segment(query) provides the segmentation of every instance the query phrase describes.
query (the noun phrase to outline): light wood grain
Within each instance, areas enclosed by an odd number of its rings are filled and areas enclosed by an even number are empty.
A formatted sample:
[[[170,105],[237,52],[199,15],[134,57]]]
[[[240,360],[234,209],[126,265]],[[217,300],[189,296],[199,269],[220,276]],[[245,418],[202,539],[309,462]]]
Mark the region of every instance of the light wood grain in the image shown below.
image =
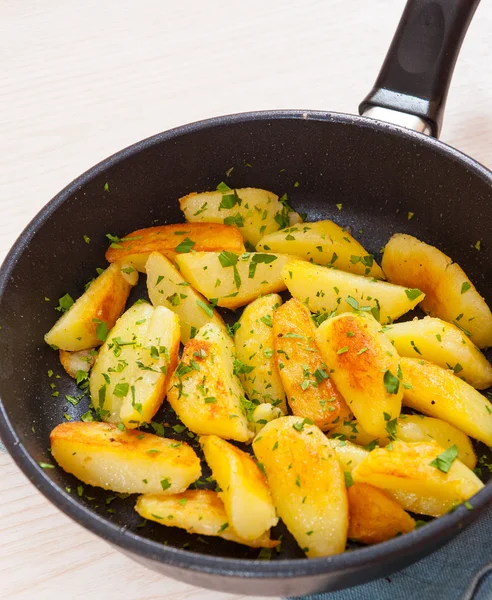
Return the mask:
[[[0,0],[0,198],[2,213],[0,221],[0,256],[1,260],[23,227],[56,192],[87,168],[117,150],[147,136],[183,123],[221,114],[270,108],[309,108],[353,112],[372,85],[401,13],[404,0],[329,0],[224,1],[168,0],[44,0]],[[235,596],[196,589],[157,575],[129,560],[64,516],[32,487],[5,453],[0,456],[0,597],[14,600],[51,598],[66,589],[70,598],[117,599],[224,600]],[[478,159],[487,166],[492,167],[492,54],[490,32],[492,28],[492,4],[481,3],[460,54],[448,102],[442,139]]]

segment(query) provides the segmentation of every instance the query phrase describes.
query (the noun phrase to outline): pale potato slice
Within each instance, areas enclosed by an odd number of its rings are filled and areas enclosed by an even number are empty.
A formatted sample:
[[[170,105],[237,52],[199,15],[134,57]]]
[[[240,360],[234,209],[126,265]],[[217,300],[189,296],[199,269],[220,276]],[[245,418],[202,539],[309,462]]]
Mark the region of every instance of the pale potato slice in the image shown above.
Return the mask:
[[[224,438],[244,442],[248,441],[253,435],[248,420],[244,391],[237,377],[234,373],[233,358],[235,351],[231,338],[217,325],[210,323],[201,328],[195,338],[189,340],[184,349],[182,359],[173,375],[168,392],[168,399],[171,405],[185,425],[192,431],[201,435],[214,434]]]
[[[344,476],[340,463],[331,444],[316,426],[307,424],[301,417],[288,416],[277,419],[267,424],[253,442],[253,447],[256,457],[264,466],[277,513],[308,557],[328,556],[345,551],[348,523],[348,507]]]
[[[239,327],[234,334],[234,339],[238,363],[238,371],[239,377],[249,399],[254,402],[267,403],[279,406],[284,414],[287,412],[285,394],[279,374],[277,370],[274,354],[274,339],[272,327],[273,312],[283,303],[281,297],[277,294],[270,294],[259,298],[246,307],[238,322]]]
[[[159,252],[169,259],[174,260],[177,254],[193,251],[214,251],[227,250],[238,253],[243,253],[245,249],[241,233],[234,227],[213,223],[180,223],[169,225],[163,225],[136,230],[118,241],[112,242],[106,253],[106,260],[110,262],[123,261],[130,264],[139,271],[144,272],[147,259],[152,252]]]
[[[147,276],[147,288],[150,300],[154,306],[164,306],[176,313],[179,317],[181,330],[181,343],[186,344],[203,325],[212,322],[226,331],[225,325],[220,315],[210,306],[208,301],[187,282],[169,259],[157,252],[152,252],[145,265]]]
[[[180,494],[168,496],[160,495],[143,495],[138,498],[134,509],[145,519],[157,522],[162,525],[184,529],[189,533],[210,536],[217,536],[229,541],[240,543],[255,548],[275,548],[279,542],[271,540],[268,533],[263,534],[260,538],[253,540],[244,539],[235,531],[229,522],[223,503],[216,492],[205,490],[189,490]]]
[[[401,367],[405,384],[403,404],[427,415],[446,421],[468,435],[490,446],[492,445],[492,405],[488,399],[467,383],[455,376],[453,372],[442,368],[429,362],[419,359],[401,358]]]
[[[464,465],[473,470],[476,465],[477,459],[473,446],[468,436],[459,429],[452,425],[440,419],[419,415],[401,415],[397,422],[396,429],[396,438],[405,442],[415,442],[434,441],[445,449],[455,444],[458,449],[458,458]],[[385,443],[390,441],[380,440],[380,443]]]
[[[384,275],[381,269],[375,261],[373,255],[369,254],[364,248],[349,232],[330,220],[324,220],[311,223],[304,223],[265,235],[257,244],[257,251],[265,251],[299,256],[299,257],[316,264],[333,266],[337,269],[361,275],[384,279]]]
[[[137,303],[123,314],[109,334],[99,353],[90,376],[90,390],[93,403],[103,420],[115,423],[123,422],[127,428],[134,428],[151,420],[164,400],[169,382],[177,363],[180,339],[179,319],[173,312],[162,306],[154,308],[149,303]]]
[[[369,450],[349,441],[339,439],[329,438],[328,441],[332,447],[336,450],[337,456],[343,471],[352,472],[354,468],[360,464],[366,457],[369,453]]]
[[[292,295],[307,306],[312,311],[324,316],[358,310],[371,312],[379,322],[383,324],[391,322],[412,309],[423,299],[424,294],[419,294],[417,290],[411,290],[389,283],[313,264],[297,259],[293,259],[284,266],[281,274],[286,285]]]
[[[421,357],[442,367],[453,369],[456,375],[469,383],[478,389],[486,389],[492,385],[492,366],[487,359],[462,331],[454,325],[433,317],[426,317],[422,319],[394,324],[385,328],[386,334],[400,355],[412,358]]]
[[[421,305],[422,309],[429,314],[455,324],[480,348],[492,346],[492,313],[484,300],[459,265],[441,251],[407,234],[394,234],[386,246],[382,263],[383,269],[390,281],[411,287],[419,287],[426,295]]]
[[[396,422],[394,433],[396,439],[407,442],[417,442],[434,441],[446,448],[456,444],[458,451],[458,457],[470,470],[475,467],[477,459],[471,441],[467,435],[452,425],[442,420],[422,415],[406,415],[402,414]],[[357,444],[368,447],[385,446],[390,443],[390,437],[375,438],[366,432],[359,422],[346,420],[330,431],[330,435],[341,440],[347,439]]]
[[[221,489],[218,496],[223,501],[228,520],[233,529],[243,538],[249,540],[254,540],[262,536],[278,523],[271,495],[265,477],[251,456],[228,442],[214,435],[200,437],[200,443],[206,460],[212,471],[212,475]]]
[[[179,255],[176,260],[181,273],[195,288],[210,300],[214,298],[219,306],[234,309],[250,302],[263,295],[284,290],[285,286],[281,274],[283,266],[290,260],[288,256],[282,255],[255,253],[247,253],[240,255],[226,251],[218,253],[201,252]]]
[[[377,437],[368,433],[357,420],[346,419],[342,422],[340,422],[329,432],[329,436],[334,439],[347,440],[361,446],[365,446],[372,447],[378,445],[385,445],[390,442],[387,431],[383,437]]]
[[[331,377],[353,413],[366,431],[372,436],[381,437],[388,435],[388,429],[401,412],[401,402],[403,394],[403,387],[400,380],[399,356],[385,335],[381,331],[380,325],[371,315],[346,313],[329,319],[323,323],[316,332],[316,341],[325,362],[331,370]]]
[[[254,409],[252,414],[255,432],[255,435],[259,433],[267,423],[284,415],[283,414],[280,408],[269,403],[261,403]]]
[[[377,544],[393,538],[397,535],[407,533],[415,529],[415,520],[404,511],[400,504],[384,491],[366,483],[355,483],[347,489],[349,508],[349,521],[348,538],[363,544]]]
[[[314,340],[315,328],[308,310],[297,299],[291,299],[276,310],[273,316],[273,336],[277,369],[288,399],[289,405],[294,415],[309,419],[322,430],[327,430],[340,420],[351,414],[342,396],[330,376],[330,370],[325,363]]]
[[[467,500],[485,486],[475,474],[456,458],[449,467],[448,472],[444,472],[432,464],[445,450],[435,442],[408,443],[395,440],[390,447],[374,449],[352,472],[353,481],[367,483],[386,490],[390,493],[398,492],[394,497],[398,500],[408,501],[411,497],[426,499],[412,507],[403,506],[409,510],[432,516],[440,516],[456,505]]]
[[[77,378],[77,374],[81,372],[88,373],[93,366],[97,352],[94,348],[90,349],[75,352],[71,352],[63,350],[59,350],[59,355],[60,361],[64,369],[69,376],[75,379]]]
[[[223,223],[237,226],[246,241],[255,246],[263,235],[302,221],[299,214],[292,210],[285,200],[281,202],[276,194],[259,188],[240,188],[233,190],[224,186],[223,190],[199,193],[192,193],[179,199],[180,207],[188,222],[204,222]]]
[[[57,463],[66,471],[72,474],[86,484],[123,493],[138,493],[173,494],[181,492],[201,476],[200,460],[192,448],[185,443],[151,434],[121,429],[111,423],[93,422],[75,422],[63,423],[54,428],[50,436],[52,454]]]
[[[46,343],[55,348],[70,351],[76,351],[93,348],[102,344],[106,334],[113,326],[124,309],[131,287],[137,283],[137,272],[134,273],[134,283],[130,284],[127,277],[121,271],[121,266],[116,263],[111,265],[93,281],[83,295],[76,300],[69,310],[62,315],[49,332],[45,336]]]

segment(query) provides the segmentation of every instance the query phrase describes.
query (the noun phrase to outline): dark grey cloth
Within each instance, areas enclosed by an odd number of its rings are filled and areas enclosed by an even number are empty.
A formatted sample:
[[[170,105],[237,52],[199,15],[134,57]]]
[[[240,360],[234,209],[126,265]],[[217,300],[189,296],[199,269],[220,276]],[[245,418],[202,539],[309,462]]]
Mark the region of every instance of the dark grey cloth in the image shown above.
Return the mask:
[[[387,579],[380,579],[370,583],[341,591],[304,596],[303,600],[469,600],[492,600],[492,509],[479,520],[438,551],[409,567],[392,575]],[[483,574],[472,595],[466,592],[471,589],[474,578],[483,568]]]

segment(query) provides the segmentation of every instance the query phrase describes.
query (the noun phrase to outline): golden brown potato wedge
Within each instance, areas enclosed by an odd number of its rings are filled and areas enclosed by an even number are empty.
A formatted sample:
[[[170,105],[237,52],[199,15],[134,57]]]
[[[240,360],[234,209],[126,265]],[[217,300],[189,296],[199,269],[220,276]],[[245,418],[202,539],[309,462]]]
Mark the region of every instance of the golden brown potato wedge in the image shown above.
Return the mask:
[[[192,193],[179,199],[180,207],[188,222],[204,222],[223,223],[237,226],[246,241],[255,246],[262,236],[266,234],[299,222],[302,220],[299,214],[292,210],[284,199],[280,200],[277,195],[266,190],[255,188],[240,188],[233,190],[222,184],[220,190],[200,193]]]
[[[132,286],[137,283],[137,272],[134,273],[134,284],[130,284],[126,275],[121,272],[121,266],[116,263],[109,267],[95,279],[81,297],[77,299],[68,311],[64,313],[45,336],[45,342],[57,349],[76,351],[93,348],[102,344],[108,331],[113,327],[117,319],[123,311]]]
[[[403,404],[425,414],[446,421],[470,436],[492,446],[492,405],[489,400],[470,385],[454,375],[453,371],[444,369],[424,360],[408,358],[401,358],[401,367],[405,384]]]
[[[93,403],[103,420],[115,423],[123,422],[127,428],[134,428],[150,421],[164,400],[169,382],[177,363],[180,339],[179,319],[173,312],[162,306],[154,308],[149,303],[137,303],[123,314],[110,332],[106,341],[101,348],[90,376],[90,390]]]
[[[361,275],[384,279],[384,274],[372,256],[364,248],[349,232],[330,220],[324,220],[311,223],[303,223],[274,232],[264,236],[257,244],[257,250],[293,255],[320,265],[329,265],[341,270]]]
[[[417,358],[421,357],[442,367],[453,369],[456,375],[469,383],[477,389],[486,389],[492,385],[492,366],[487,359],[463,332],[454,325],[433,317],[425,317],[425,318],[394,324],[385,328],[385,333],[393,344],[400,355],[412,358]]]
[[[285,394],[277,368],[274,353],[274,337],[272,327],[273,312],[283,303],[281,297],[276,293],[260,297],[245,308],[238,323],[239,327],[234,334],[234,339],[238,362],[238,369],[239,377],[249,399],[254,402],[269,403],[275,406],[279,406],[284,414],[287,412]]]
[[[470,470],[475,467],[477,459],[471,441],[467,435],[452,425],[440,419],[419,415],[409,415],[403,414],[397,419],[394,434],[396,439],[406,442],[417,442],[434,441],[445,448],[455,445],[458,449],[458,457]],[[346,420],[330,431],[330,436],[342,440],[349,440],[359,445],[371,448],[377,446],[387,446],[390,442],[390,437],[375,438],[366,432],[356,420],[352,421]]]
[[[372,313],[379,322],[383,324],[390,323],[412,309],[423,299],[424,295],[417,290],[412,290],[386,282],[338,270],[317,265],[298,259],[291,259],[284,267],[281,274],[286,285],[292,295],[307,306],[313,312],[318,313],[323,319],[330,315],[360,310]]]
[[[50,436],[52,454],[57,463],[66,471],[72,474],[86,484],[123,493],[138,493],[173,494],[182,492],[201,475],[200,460],[192,448],[185,443],[141,432],[121,429],[112,424],[93,421],[62,423],[53,429]]]
[[[144,518],[167,526],[185,529],[189,533],[210,536],[217,536],[227,540],[243,544],[255,548],[275,548],[279,542],[271,540],[268,533],[263,534],[260,538],[253,540],[242,538],[233,528],[229,522],[223,503],[216,492],[205,490],[189,490],[183,493],[169,496],[159,495],[143,495],[138,498],[134,509]]]
[[[145,266],[147,275],[147,288],[150,300],[154,306],[164,306],[176,313],[179,317],[181,330],[181,343],[186,344],[204,324],[213,322],[226,332],[225,324],[217,311],[210,306],[209,302],[187,282],[169,259],[157,252],[153,252],[149,257]]]
[[[214,435],[200,437],[200,443],[206,460],[212,471],[212,475],[221,489],[218,496],[223,501],[228,520],[233,529],[243,538],[249,540],[254,540],[262,536],[276,525],[278,521],[270,492],[265,477],[251,456],[228,442]]]
[[[400,502],[399,492],[406,501],[413,496],[418,501],[412,507],[403,505],[406,509],[432,516],[440,516],[456,505],[467,500],[482,488],[483,484],[474,473],[453,456],[457,456],[457,452],[450,455],[451,448],[445,450],[434,442],[408,443],[395,440],[390,447],[374,449],[352,472],[353,481],[367,483],[386,490]]]
[[[309,419],[323,430],[328,430],[341,419],[349,416],[350,412],[342,396],[330,376],[330,370],[326,365],[314,340],[315,328],[308,310],[297,299],[291,299],[276,310],[273,316],[273,339],[278,372],[287,396],[289,405],[294,415]]]
[[[177,254],[193,251],[216,251],[227,250],[242,254],[245,250],[242,236],[238,229],[227,225],[212,223],[178,223],[180,224],[163,225],[136,230],[118,241],[112,242],[106,253],[106,259],[111,263],[118,261],[128,263],[141,272],[145,272],[146,261],[152,252],[159,252],[169,259],[174,260]]]
[[[255,253],[247,253],[240,255],[226,251],[218,253],[207,252],[184,254],[177,257],[176,261],[183,277],[208,299],[216,298],[218,306],[234,309],[244,305],[263,295],[284,290],[285,286],[281,276],[282,267],[290,260],[288,256],[282,255]]]
[[[60,361],[64,369],[69,376],[76,379],[80,373],[88,373],[93,365],[98,352],[93,348],[91,349],[83,350],[75,352],[70,352],[63,350],[59,350],[59,355]]]
[[[253,442],[253,447],[256,457],[264,466],[271,492],[278,514],[305,553],[308,557],[327,556],[343,552],[345,548],[348,524],[348,505],[343,471],[332,445],[316,426],[307,424],[301,417],[288,416],[277,419],[267,424]]]
[[[191,339],[185,346],[181,360],[172,378],[168,393],[168,399],[171,405],[185,425],[192,431],[201,435],[214,434],[222,438],[245,442],[254,435],[248,421],[246,408],[247,404],[242,387],[234,371],[233,357],[235,352],[231,338],[217,325],[210,323],[201,328],[195,338]]]
[[[410,287],[417,287],[427,294],[421,305],[422,309],[429,314],[456,325],[469,336],[475,345],[480,348],[492,346],[492,314],[485,301],[459,265],[438,249],[423,242],[412,236],[404,234],[394,234],[386,246],[382,263],[383,269],[390,281]]]
[[[407,533],[415,529],[415,520],[404,511],[400,504],[384,491],[368,484],[362,483],[355,483],[347,489],[349,508],[349,521],[348,538],[363,544],[377,544],[393,538],[397,535]]]
[[[327,320],[316,331],[316,340],[324,361],[332,370],[331,377],[353,413],[366,431],[376,437],[388,436],[388,429],[401,412],[401,401],[403,394],[403,387],[400,380],[399,356],[387,338],[381,331],[380,325],[371,315],[346,313]]]

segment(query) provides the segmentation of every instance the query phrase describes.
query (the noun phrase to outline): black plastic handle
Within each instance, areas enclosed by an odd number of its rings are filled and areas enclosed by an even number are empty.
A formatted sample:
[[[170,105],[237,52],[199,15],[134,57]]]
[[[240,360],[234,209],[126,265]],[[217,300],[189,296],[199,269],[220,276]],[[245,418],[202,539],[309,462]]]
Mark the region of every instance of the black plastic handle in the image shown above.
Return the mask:
[[[382,107],[418,116],[429,124],[432,134],[437,138],[441,128],[444,109],[449,86],[456,61],[467,29],[480,0],[408,0],[396,32],[374,87],[358,108],[361,115],[371,107]]]

